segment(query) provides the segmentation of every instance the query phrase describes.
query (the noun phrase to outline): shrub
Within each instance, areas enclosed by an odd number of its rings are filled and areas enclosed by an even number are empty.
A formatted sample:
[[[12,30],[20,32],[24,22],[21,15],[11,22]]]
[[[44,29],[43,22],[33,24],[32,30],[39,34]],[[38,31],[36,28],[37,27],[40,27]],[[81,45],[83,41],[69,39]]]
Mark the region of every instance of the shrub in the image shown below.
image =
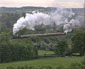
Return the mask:
[[[2,33],[0,36],[0,43],[1,41],[0,46],[0,63],[14,61],[24,60],[28,60],[32,59],[37,58],[38,54],[37,56],[38,53],[36,52],[38,52],[36,48],[37,47],[34,47],[31,41],[27,40],[23,39],[25,40],[13,40],[9,39],[9,38],[6,33]]]
[[[55,54],[58,56],[65,56],[66,54],[66,53],[68,46],[66,41],[63,40],[56,43],[58,44],[55,46]]]

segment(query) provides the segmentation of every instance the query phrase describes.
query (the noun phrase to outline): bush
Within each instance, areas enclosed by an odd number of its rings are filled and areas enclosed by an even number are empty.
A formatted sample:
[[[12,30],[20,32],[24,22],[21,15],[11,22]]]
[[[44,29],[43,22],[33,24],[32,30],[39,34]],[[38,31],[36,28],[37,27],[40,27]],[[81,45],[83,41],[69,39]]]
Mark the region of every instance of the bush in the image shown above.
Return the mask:
[[[0,60],[1,64],[3,62],[15,61],[22,60],[26,60],[31,59],[36,57],[38,56],[34,54],[37,54],[34,52],[38,51],[33,49],[35,48],[31,47],[31,45],[26,46],[18,45],[20,44],[15,44],[13,45],[7,45],[9,46],[5,45],[0,46]]]
[[[0,63],[13,61],[26,60],[28,60],[33,59],[38,57],[38,53],[36,52],[38,52],[36,47],[34,46],[33,45],[31,41],[27,40],[13,40],[9,39],[6,33],[2,33],[0,36],[1,36],[0,39],[0,43],[1,41],[0,46]]]
[[[58,44],[55,46],[55,50],[54,50],[56,55],[59,56],[65,56],[67,51],[68,46],[66,41],[63,40],[56,43]]]
[[[72,51],[75,53],[80,53],[81,56],[83,56],[85,52],[85,31],[81,30],[78,30],[74,32],[74,34],[71,39],[72,41]]]
[[[85,65],[81,63],[72,63],[69,68],[70,69],[85,69]]]

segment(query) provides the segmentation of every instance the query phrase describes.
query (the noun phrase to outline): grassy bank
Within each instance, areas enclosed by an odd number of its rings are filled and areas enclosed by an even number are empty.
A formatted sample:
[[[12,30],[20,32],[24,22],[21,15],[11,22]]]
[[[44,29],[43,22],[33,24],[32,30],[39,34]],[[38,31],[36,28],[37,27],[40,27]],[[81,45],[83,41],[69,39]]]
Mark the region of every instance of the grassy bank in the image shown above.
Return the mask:
[[[83,57],[57,57],[55,58],[43,58],[34,60],[26,61],[21,61],[8,63],[4,63],[0,64],[0,69],[7,69],[7,67],[11,66],[15,67],[22,66],[26,66],[24,65],[30,66],[28,65],[36,67],[41,66],[50,66],[54,69],[58,66],[62,65],[62,66],[67,67],[71,64],[74,63],[80,63],[83,59]]]

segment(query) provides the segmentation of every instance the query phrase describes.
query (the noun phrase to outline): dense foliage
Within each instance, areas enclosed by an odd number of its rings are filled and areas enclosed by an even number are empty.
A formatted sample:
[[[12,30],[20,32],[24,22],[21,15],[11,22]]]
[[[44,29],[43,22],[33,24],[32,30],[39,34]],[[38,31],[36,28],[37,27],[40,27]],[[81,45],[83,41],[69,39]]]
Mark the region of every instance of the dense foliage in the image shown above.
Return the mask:
[[[25,40],[13,40],[9,38],[8,34],[4,33],[1,33],[0,36],[0,63],[5,62],[15,61],[22,60],[26,60],[33,59],[38,57],[37,48],[34,46],[33,45],[31,41],[27,40],[23,39]]]
[[[73,52],[77,52],[81,54],[79,55],[84,55],[85,51],[85,31],[81,30],[76,30],[78,31],[75,31],[73,36],[72,37],[72,50]]]
[[[66,42],[67,41],[61,40],[63,41],[58,41],[56,46],[55,47],[55,54],[58,56],[65,56],[67,51],[68,46]]]

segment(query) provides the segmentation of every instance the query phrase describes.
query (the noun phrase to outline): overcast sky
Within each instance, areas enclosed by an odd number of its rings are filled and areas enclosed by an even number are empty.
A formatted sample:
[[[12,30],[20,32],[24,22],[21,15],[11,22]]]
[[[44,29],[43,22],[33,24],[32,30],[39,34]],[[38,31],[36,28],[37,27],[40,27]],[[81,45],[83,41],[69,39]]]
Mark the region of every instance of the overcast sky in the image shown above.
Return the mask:
[[[36,6],[49,7],[59,7],[72,8],[83,8],[84,6],[84,0],[0,0],[0,7],[4,6],[9,7],[16,7],[29,6]]]
[[[67,2],[84,2],[84,0],[57,0],[55,1]]]

